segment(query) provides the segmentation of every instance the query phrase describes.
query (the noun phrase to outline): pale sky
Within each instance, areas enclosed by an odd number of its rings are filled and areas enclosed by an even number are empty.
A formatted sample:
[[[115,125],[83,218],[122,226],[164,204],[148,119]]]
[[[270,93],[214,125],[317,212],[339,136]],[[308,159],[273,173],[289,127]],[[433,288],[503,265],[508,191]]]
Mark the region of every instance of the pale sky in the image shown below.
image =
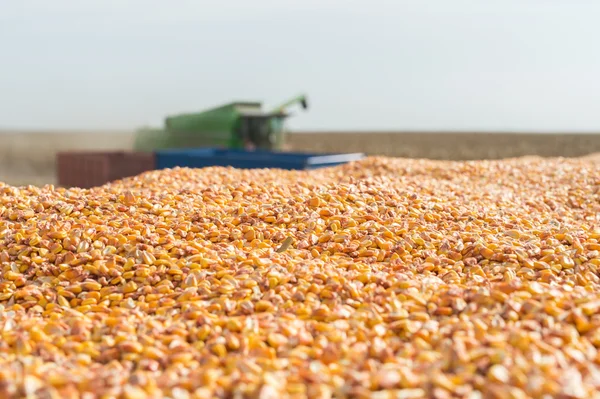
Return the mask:
[[[144,125],[161,126],[165,115],[202,109],[237,99],[262,101],[268,107],[304,91],[310,98],[309,112],[298,110],[288,125],[295,130],[459,130],[600,131],[600,1],[555,0],[481,0],[477,1],[455,0],[362,0],[281,0],[183,1],[149,0],[0,0],[0,128],[34,129],[131,129]]]

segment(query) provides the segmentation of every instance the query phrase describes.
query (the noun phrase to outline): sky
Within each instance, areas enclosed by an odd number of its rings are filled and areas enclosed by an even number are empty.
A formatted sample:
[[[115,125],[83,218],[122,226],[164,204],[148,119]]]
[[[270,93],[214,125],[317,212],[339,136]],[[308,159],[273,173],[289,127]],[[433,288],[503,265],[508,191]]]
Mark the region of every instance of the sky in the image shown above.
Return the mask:
[[[600,2],[577,0],[431,0],[427,1],[381,0],[221,0],[217,1],[111,0],[0,0],[0,129],[62,129],[119,130],[162,125],[166,115],[200,110],[234,100],[263,101],[265,107],[274,106],[299,93],[307,93],[310,107],[306,112],[296,107],[288,126],[294,130],[433,130],[516,131],[600,131],[600,23]]]

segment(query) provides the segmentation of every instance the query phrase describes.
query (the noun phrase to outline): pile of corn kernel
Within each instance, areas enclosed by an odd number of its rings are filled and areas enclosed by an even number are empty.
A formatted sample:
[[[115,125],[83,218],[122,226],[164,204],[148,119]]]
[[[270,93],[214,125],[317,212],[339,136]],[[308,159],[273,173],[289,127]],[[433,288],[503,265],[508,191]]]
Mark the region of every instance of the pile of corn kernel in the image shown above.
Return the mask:
[[[528,158],[498,161],[444,162],[383,158],[369,158],[346,165],[313,171],[239,170],[227,168],[157,170],[90,190],[0,186],[0,397],[5,398],[345,398],[591,398],[600,396],[600,166],[581,160]]]

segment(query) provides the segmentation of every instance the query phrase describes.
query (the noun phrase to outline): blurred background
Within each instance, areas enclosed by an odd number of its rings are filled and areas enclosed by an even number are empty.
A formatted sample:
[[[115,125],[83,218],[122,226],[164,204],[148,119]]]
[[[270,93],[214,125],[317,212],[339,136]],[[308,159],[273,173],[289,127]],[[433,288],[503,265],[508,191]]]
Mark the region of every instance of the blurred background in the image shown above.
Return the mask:
[[[349,152],[438,159],[484,159],[527,155],[580,156],[600,151],[600,53],[596,48],[600,2],[579,0],[481,1],[328,0],[178,1],[139,0],[119,1],[32,0],[25,2],[3,2],[0,6],[0,48],[2,52],[0,82],[0,181],[15,185],[57,183],[57,152],[73,150],[102,150],[151,151],[174,147],[194,147],[212,145],[241,146],[239,124],[248,118],[261,119],[277,132],[274,122],[285,121],[285,135],[277,138],[277,150],[344,153]],[[239,119],[227,126],[188,117],[219,106],[240,101],[261,104],[253,110],[235,108]],[[216,132],[228,142],[193,141],[202,131]],[[281,109],[277,106],[304,93],[308,103],[306,110],[298,100]],[[168,123],[168,116],[188,116]]]

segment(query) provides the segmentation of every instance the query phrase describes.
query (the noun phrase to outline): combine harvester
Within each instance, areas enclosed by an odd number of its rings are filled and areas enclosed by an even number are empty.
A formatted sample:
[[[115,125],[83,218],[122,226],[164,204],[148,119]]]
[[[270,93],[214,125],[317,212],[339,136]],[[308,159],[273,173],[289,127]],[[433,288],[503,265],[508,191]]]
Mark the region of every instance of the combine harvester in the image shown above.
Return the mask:
[[[170,116],[165,119],[165,127],[161,129],[141,129],[137,131],[134,146],[135,151],[143,151],[150,152],[163,149],[208,147],[215,148],[242,149],[248,150],[257,149],[282,151],[285,140],[285,119],[292,115],[285,110],[293,105],[300,104],[304,110],[308,108],[306,95],[300,95],[290,100],[270,111],[263,111],[261,102],[234,102],[196,113],[190,113]]]

